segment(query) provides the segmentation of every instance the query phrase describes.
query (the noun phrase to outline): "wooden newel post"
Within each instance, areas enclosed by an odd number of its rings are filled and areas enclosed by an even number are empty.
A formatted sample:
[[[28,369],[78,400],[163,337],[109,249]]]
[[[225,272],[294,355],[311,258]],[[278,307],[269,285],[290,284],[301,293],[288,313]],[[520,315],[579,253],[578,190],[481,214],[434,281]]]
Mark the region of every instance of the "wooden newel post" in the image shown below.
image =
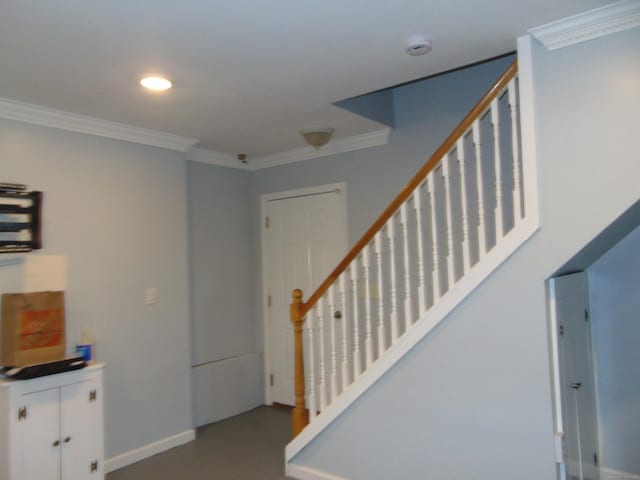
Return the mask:
[[[295,363],[295,405],[292,413],[293,427],[292,429],[293,437],[297,436],[309,422],[309,413],[305,406],[305,390],[304,367],[303,347],[302,326],[305,319],[301,316],[302,300],[303,292],[299,289],[295,289],[292,293],[293,299],[290,308],[291,321],[294,327]]]

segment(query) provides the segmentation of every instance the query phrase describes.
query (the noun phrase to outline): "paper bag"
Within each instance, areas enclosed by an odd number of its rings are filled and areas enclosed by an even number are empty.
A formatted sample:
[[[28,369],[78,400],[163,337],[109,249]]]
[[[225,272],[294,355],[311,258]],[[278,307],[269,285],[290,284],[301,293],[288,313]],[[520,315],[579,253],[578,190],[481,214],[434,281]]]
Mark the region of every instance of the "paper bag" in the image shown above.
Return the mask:
[[[66,341],[65,336],[65,321],[64,292],[35,292],[33,293],[24,293],[3,294],[2,298],[0,335],[1,341],[0,363],[5,366],[23,366],[57,360],[65,358]]]

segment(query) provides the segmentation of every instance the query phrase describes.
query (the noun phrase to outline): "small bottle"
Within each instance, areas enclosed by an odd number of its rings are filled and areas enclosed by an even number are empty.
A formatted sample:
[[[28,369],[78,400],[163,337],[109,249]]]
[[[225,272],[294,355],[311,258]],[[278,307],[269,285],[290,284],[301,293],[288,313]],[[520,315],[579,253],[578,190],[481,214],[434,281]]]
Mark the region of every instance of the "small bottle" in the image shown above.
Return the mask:
[[[76,347],[76,352],[82,356],[87,363],[91,364],[95,363],[96,351],[96,341],[94,333],[88,328],[82,327],[80,335],[80,343]]]

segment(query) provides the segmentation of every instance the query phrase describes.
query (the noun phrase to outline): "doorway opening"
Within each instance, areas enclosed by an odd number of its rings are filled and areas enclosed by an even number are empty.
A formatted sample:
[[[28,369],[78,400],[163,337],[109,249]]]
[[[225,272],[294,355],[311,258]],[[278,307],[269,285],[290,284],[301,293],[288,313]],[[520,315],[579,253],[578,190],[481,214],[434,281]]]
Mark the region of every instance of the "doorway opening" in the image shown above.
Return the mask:
[[[640,350],[637,346],[640,333],[640,227],[637,227],[577,273],[558,275],[548,281],[550,330],[554,388],[554,421],[556,437],[556,458],[559,479],[640,480]]]

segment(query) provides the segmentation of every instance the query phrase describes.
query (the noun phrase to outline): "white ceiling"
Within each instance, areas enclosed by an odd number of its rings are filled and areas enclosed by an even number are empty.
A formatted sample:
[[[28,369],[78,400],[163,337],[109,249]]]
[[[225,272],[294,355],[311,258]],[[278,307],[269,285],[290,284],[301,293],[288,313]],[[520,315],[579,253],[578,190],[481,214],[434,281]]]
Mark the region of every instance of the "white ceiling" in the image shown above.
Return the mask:
[[[380,124],[332,106],[334,102],[409,81],[516,50],[516,38],[532,27],[610,3],[606,0],[349,0],[69,0],[41,1],[0,0],[0,97],[198,139],[202,147],[222,152],[266,155],[305,146],[297,129],[328,124],[336,128],[335,140],[381,129]],[[137,82],[144,73],[163,73],[173,80],[174,88],[162,95],[143,92]],[[426,33],[433,39],[433,51],[427,56],[411,57],[404,54],[404,38],[417,33]]]

